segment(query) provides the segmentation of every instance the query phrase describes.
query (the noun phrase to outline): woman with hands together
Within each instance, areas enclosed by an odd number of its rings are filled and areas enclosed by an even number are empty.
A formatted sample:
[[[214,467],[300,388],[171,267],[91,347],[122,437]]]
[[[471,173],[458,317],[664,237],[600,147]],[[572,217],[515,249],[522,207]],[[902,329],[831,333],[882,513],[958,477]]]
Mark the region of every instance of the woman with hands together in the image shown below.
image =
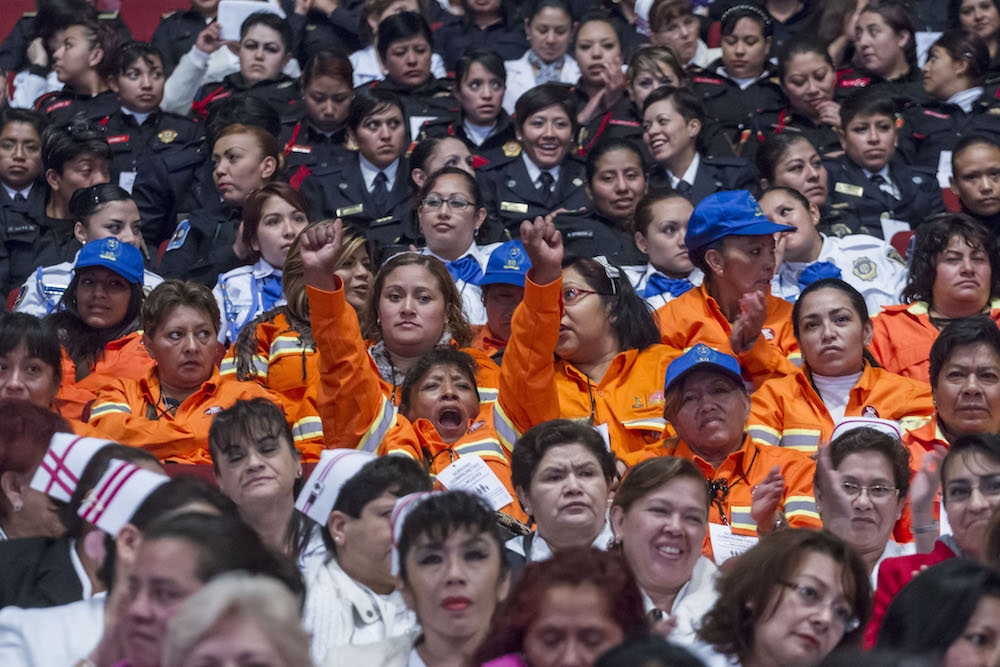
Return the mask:
[[[662,395],[655,389],[660,386],[667,364],[677,353],[661,346],[655,322],[641,297],[636,294],[623,271],[602,258],[565,258],[562,238],[551,219],[539,218],[521,223],[521,238],[532,264],[525,281],[524,299],[513,315],[512,330],[500,376],[500,403],[519,431],[555,418],[585,419],[606,438],[612,451],[628,465],[661,452],[658,445],[665,422],[662,417]]]

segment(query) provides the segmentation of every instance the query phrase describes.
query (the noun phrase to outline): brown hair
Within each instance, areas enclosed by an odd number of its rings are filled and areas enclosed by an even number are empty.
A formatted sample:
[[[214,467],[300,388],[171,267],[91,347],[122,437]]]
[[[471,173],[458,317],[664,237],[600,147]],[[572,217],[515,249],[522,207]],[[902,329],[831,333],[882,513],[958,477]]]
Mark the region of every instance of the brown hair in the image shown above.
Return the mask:
[[[249,250],[258,239],[258,232],[264,204],[272,197],[279,197],[308,217],[308,209],[303,198],[297,190],[287,183],[282,181],[272,181],[256,189],[249,194],[243,206],[243,223],[242,240]],[[251,264],[257,262],[260,257],[260,253],[251,249],[246,262]],[[283,267],[274,267],[280,269]]]
[[[686,85],[688,80],[687,73],[675,49],[671,46],[646,44],[636,49],[629,60],[626,77],[630,85],[634,82],[640,71],[660,72],[663,67],[668,67],[679,80],[681,86]]]
[[[653,221],[653,209],[655,205],[661,202],[676,198],[683,198],[673,190],[663,189],[652,189],[645,194],[638,202],[633,217],[633,227],[632,232],[638,232],[646,236],[649,227]]]
[[[683,16],[692,15],[694,14],[690,0],[657,0],[650,6],[648,23],[652,32],[659,32],[666,28],[667,24]]]
[[[145,335],[153,337],[166,318],[178,307],[185,306],[201,311],[207,315],[217,335],[220,325],[220,313],[218,305],[211,291],[204,285],[193,281],[167,280],[155,288],[145,299],[141,313],[141,322]]]
[[[710,507],[712,495],[705,477],[690,460],[671,456],[661,456],[641,461],[626,472],[614,496],[612,507],[620,507],[624,512],[628,512],[636,502],[675,479],[688,478],[696,481],[704,488],[706,509]]]
[[[626,640],[642,637],[648,633],[648,620],[644,610],[642,596],[621,555],[589,548],[558,551],[548,560],[528,564],[513,591],[495,612],[491,630],[470,663],[478,665],[508,654],[521,652],[525,637],[537,619],[549,590],[560,586],[577,588],[589,586],[597,590],[603,598],[606,611],[611,619],[622,631]]]
[[[287,304],[262,313],[245,325],[234,343],[237,379],[244,381],[257,378],[255,357],[258,343],[258,324],[273,321],[278,314],[285,313],[289,330],[298,335],[302,347],[315,349],[315,341],[311,330],[304,267],[301,257],[301,240],[304,236],[300,233],[289,248],[282,274],[282,287]],[[366,239],[358,233],[344,229],[340,254],[334,270],[339,269],[358,248],[363,248],[367,251]],[[332,221],[323,220],[310,224],[304,231]],[[306,379],[305,351],[302,355],[302,379]]]
[[[302,88],[306,89],[315,78],[324,76],[343,81],[353,88],[353,68],[347,56],[341,53],[324,50],[316,53],[307,61],[301,75]]]
[[[698,636],[722,653],[745,662],[752,655],[755,626],[769,619],[788,592],[786,582],[797,570],[808,552],[830,556],[841,568],[841,582],[853,612],[860,622],[859,627],[844,635],[837,647],[859,643],[867,623],[871,598],[871,588],[867,569],[851,546],[829,532],[802,528],[782,530],[763,535],[758,543],[739,558],[732,561],[733,565],[722,572],[716,586],[719,596],[713,608],[703,617]]]
[[[222,138],[230,135],[245,134],[251,135],[257,142],[263,158],[272,157],[276,162],[276,168],[269,181],[279,180],[281,172],[284,166],[284,155],[277,138],[267,130],[258,126],[235,123],[225,127],[216,135],[212,147]]]
[[[409,252],[399,254],[386,261],[376,275],[373,287],[369,294],[365,311],[359,314],[361,329],[364,338],[377,341],[383,339],[379,320],[378,306],[385,283],[389,275],[399,267],[414,265],[424,267],[433,277],[444,298],[445,306],[445,317],[444,330],[450,334],[454,342],[461,348],[467,347],[473,339],[473,333],[470,325],[463,312],[463,300],[455,285],[454,281],[443,262],[432,256]]]
[[[982,555],[987,565],[991,565],[995,567],[1000,565],[1000,506],[993,513],[985,531]]]
[[[26,474],[33,471],[42,460],[55,433],[72,433],[72,429],[66,420],[54,412],[22,399],[0,399],[0,421],[3,425],[4,437],[0,443],[0,474],[8,472],[19,474]],[[4,503],[0,501],[0,517],[5,509]],[[0,500],[5,498],[0,494]]]

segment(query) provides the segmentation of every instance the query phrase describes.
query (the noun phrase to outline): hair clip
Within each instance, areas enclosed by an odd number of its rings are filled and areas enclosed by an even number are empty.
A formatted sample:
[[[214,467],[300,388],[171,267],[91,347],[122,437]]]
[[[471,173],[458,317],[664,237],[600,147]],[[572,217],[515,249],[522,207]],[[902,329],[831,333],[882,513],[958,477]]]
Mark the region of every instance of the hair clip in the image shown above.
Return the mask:
[[[756,5],[748,4],[739,4],[731,7],[725,11],[720,20],[720,23],[725,22],[730,15],[739,11],[748,11],[758,16],[763,21],[765,28],[770,28],[772,24],[772,19],[766,11]]]
[[[621,270],[617,267],[609,263],[606,257],[602,255],[598,255],[593,258],[604,270],[605,274],[609,280],[612,290],[612,296],[617,293],[616,279],[621,276]]]

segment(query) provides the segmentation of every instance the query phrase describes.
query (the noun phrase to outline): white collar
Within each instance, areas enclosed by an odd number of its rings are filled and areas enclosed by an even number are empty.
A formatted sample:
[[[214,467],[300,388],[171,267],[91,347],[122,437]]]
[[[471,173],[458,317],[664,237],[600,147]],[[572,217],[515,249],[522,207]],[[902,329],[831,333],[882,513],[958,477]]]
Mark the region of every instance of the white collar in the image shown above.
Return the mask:
[[[739,86],[741,90],[744,90],[754,83],[762,78],[763,74],[759,77],[751,78],[738,78],[733,76],[728,73],[724,65],[720,65],[716,70],[716,74],[725,78],[726,78],[735,83]]]
[[[959,106],[965,113],[970,113],[972,108],[973,103],[983,95],[984,90],[982,86],[979,86],[961,91],[950,97],[946,102]]]
[[[366,625],[381,621],[388,626],[393,624],[394,619],[390,616],[406,608],[401,595],[397,589],[386,595],[380,595],[355,580],[344,572],[335,558],[331,558],[325,565],[326,572],[337,581],[343,595],[355,610],[355,619]]]
[[[893,181],[890,174],[889,167],[888,162],[880,171],[876,172],[872,172],[866,169],[862,169],[868,179],[871,179],[876,173],[882,176],[891,187],[893,185]]]
[[[281,277],[282,273],[281,269],[279,269],[271,265],[262,257],[252,266],[252,272],[255,278],[259,279],[274,275]]]
[[[421,249],[421,254],[432,256],[447,264],[450,261],[457,261],[467,256],[471,255],[481,266],[484,262],[480,252],[476,252],[479,250],[479,246],[473,240],[469,247],[455,260],[448,260],[437,254],[428,247]],[[488,254],[486,258],[488,261]]]
[[[399,157],[385,168],[380,170],[359,153],[359,159],[361,174],[366,188],[370,193],[374,186],[374,182],[377,175],[380,171],[384,173],[388,179],[387,188],[390,192],[393,190],[397,174],[399,162]]]
[[[530,179],[533,186],[537,184],[542,169],[535,164],[528,156],[527,153],[522,151],[522,157]],[[547,170],[552,176],[554,180],[554,184],[558,183],[560,170],[561,165],[557,165]]]
[[[481,146],[484,141],[493,134],[498,124],[496,123],[487,126],[475,125],[468,121],[464,121],[463,126],[467,137],[478,146]]]
[[[671,615],[676,613],[680,604],[684,599],[701,590],[713,587],[718,568],[713,561],[703,556],[699,556],[692,570],[691,575],[676,595],[669,611]],[[648,613],[656,608],[651,599],[645,591],[640,589],[644,603],[644,610]],[[669,610],[659,610],[665,612]]]
[[[123,106],[121,108],[122,113],[126,115],[131,116],[135,119],[137,124],[141,126],[151,114],[153,112],[142,113],[133,111]]]
[[[82,592],[82,599],[87,599],[93,596],[93,588],[89,577],[76,551],[77,540],[71,539],[69,542],[69,554],[72,566],[81,584]]]
[[[693,159],[682,177],[677,177],[668,170],[668,174],[673,188],[676,188],[680,181],[684,181],[693,187],[695,181],[698,169],[700,165],[700,154],[696,152]]]
[[[530,562],[538,562],[547,560],[552,557],[552,552],[551,547],[536,531],[533,535],[531,547]],[[614,534],[609,521],[606,519],[603,528],[592,544],[594,548],[605,551],[614,538]],[[523,537],[519,538],[515,538],[516,542],[515,550],[516,552],[519,548],[523,556]]]
[[[25,189],[21,190],[17,190],[5,184],[0,184],[4,189],[8,195],[11,200],[13,200],[17,194],[21,194],[26,200],[32,190],[33,184],[29,184]]]

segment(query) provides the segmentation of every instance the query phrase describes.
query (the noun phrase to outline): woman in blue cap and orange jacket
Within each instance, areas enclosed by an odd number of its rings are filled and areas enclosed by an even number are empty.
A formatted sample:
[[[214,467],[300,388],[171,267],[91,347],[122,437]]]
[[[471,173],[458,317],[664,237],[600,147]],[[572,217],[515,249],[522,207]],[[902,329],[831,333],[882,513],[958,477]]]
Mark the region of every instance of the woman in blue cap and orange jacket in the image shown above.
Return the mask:
[[[56,401],[60,414],[69,420],[80,420],[87,404],[94,399],[99,388],[116,378],[139,379],[154,365],[142,343],[142,333],[139,329],[139,314],[144,300],[143,283],[144,268],[141,252],[132,245],[109,237],[88,243],[79,251],[74,267],[75,273],[60,302],[58,311],[46,317],[62,344],[63,354],[62,368],[63,380]]]
[[[479,283],[486,315],[486,322],[476,334],[471,346],[485,352],[498,361],[511,335],[511,323],[514,311],[521,302],[524,294],[525,275],[532,266],[522,243],[516,239],[499,245],[490,255],[484,275]]]
[[[814,462],[800,452],[756,443],[744,429],[750,410],[750,400],[737,359],[702,344],[697,344],[669,365],[664,380],[664,415],[676,432],[678,438],[665,441],[669,454],[691,460],[710,483],[709,534],[702,551],[719,565],[730,557],[738,555],[756,543],[758,535],[772,531],[781,523],[796,527],[820,528],[822,524],[816,509],[813,492]]]
[[[737,357],[745,377],[758,387],[767,379],[795,372],[799,360],[798,347],[792,331],[791,303],[770,295],[770,287],[776,263],[774,234],[795,230],[791,226],[774,224],[767,219],[757,201],[745,190],[714,193],[697,205],[689,220],[685,240],[692,263],[704,272],[704,283],[699,287],[688,291],[656,311],[663,343],[679,353],[698,343]]]

